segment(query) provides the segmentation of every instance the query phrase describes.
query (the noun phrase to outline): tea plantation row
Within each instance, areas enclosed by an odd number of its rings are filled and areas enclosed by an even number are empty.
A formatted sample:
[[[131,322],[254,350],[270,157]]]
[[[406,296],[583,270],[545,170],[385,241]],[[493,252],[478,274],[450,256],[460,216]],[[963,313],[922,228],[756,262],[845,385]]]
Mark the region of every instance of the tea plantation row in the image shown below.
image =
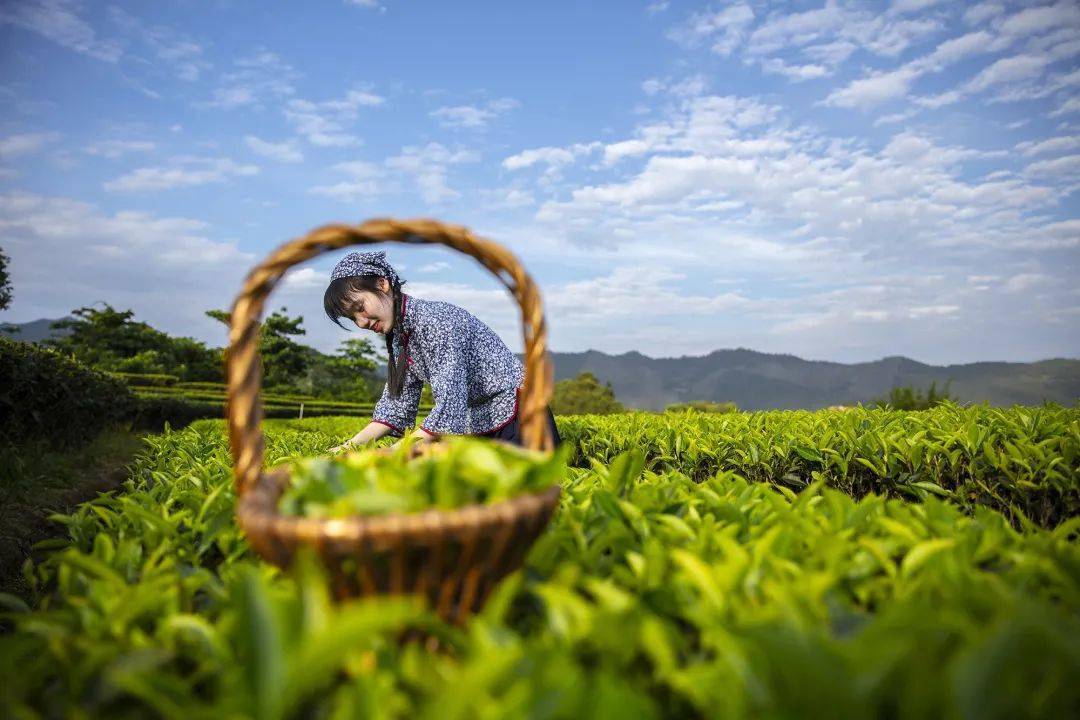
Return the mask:
[[[40,593],[29,605],[8,597],[10,632],[0,639],[0,706],[21,717],[478,717],[1067,717],[1080,707],[1080,521],[1068,504],[1076,483],[1077,410],[1017,408],[989,421],[980,409],[917,414],[762,413],[745,416],[745,426],[723,423],[737,417],[672,419],[637,416],[560,418],[560,432],[581,444],[582,453],[567,473],[561,510],[528,556],[526,568],[503,583],[482,614],[463,629],[444,626],[410,598],[331,605],[313,565],[292,577],[280,574],[253,557],[234,524],[229,453],[218,421],[150,439],[124,489],[63,517],[71,536],[27,571]],[[267,422],[267,457],[270,462],[319,453],[355,432],[355,418]],[[1009,458],[1021,435],[1039,449],[1021,458],[1062,475],[1014,475],[1012,496],[973,458]],[[1043,528],[984,506],[1030,493],[1053,498],[1056,528]],[[918,461],[895,459],[912,422],[931,444]],[[443,640],[441,653],[398,640],[407,628],[421,628]],[[885,498],[874,490],[924,496],[921,502]],[[710,463],[738,464],[743,465],[708,474]],[[967,489],[981,482],[990,490],[971,498]]]

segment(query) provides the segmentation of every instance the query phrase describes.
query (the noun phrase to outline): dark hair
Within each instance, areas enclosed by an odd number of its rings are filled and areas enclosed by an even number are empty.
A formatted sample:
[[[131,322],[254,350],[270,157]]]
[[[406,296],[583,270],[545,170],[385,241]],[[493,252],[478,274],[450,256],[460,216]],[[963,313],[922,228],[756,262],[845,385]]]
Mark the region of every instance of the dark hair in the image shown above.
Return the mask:
[[[331,281],[324,294],[324,309],[330,320],[340,327],[349,330],[339,320],[343,317],[352,317],[352,294],[359,291],[367,291],[386,296],[379,288],[377,282],[381,276],[372,274],[340,278]],[[385,340],[388,358],[387,371],[387,386],[390,397],[398,399],[402,390],[406,369],[406,359],[403,352],[401,357],[395,359],[393,347],[393,338],[398,331],[402,302],[401,287],[406,281],[395,282],[387,278],[391,285],[391,292],[393,296],[393,327],[385,336]]]

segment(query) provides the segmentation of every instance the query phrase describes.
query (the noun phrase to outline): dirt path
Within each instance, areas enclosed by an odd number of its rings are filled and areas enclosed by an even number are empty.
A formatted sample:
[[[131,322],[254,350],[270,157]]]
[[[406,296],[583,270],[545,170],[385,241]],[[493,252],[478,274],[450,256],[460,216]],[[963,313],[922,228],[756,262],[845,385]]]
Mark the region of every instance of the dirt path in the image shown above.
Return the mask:
[[[0,591],[26,597],[27,587],[21,569],[34,544],[43,540],[66,536],[66,527],[48,519],[51,514],[69,512],[78,505],[118,486],[128,477],[128,467],[142,447],[144,434],[121,431],[109,431],[84,448],[69,452],[24,451],[21,456],[12,458],[19,464],[19,468],[9,467],[11,478],[5,477],[4,487],[0,491]]]

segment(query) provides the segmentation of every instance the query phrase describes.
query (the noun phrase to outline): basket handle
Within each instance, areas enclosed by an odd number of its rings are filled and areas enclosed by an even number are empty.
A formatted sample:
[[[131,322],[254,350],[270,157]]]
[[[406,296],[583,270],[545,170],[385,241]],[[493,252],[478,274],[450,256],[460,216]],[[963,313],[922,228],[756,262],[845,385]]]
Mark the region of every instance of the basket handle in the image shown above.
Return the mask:
[[[357,226],[334,224],[316,228],[305,236],[285,243],[249,272],[231,310],[226,369],[228,388],[227,414],[236,488],[239,496],[254,487],[262,475],[265,441],[262,429],[263,412],[260,394],[262,371],[258,348],[259,326],[266,299],[288,269],[321,254],[350,246],[388,242],[444,245],[475,258],[505,285],[520,306],[525,346],[525,375],[524,390],[519,406],[521,430],[525,446],[534,450],[552,451],[553,441],[545,414],[553,389],[553,372],[546,345],[547,333],[539,289],[513,254],[498,243],[477,237],[467,228],[427,219],[397,220],[384,218],[369,220]]]

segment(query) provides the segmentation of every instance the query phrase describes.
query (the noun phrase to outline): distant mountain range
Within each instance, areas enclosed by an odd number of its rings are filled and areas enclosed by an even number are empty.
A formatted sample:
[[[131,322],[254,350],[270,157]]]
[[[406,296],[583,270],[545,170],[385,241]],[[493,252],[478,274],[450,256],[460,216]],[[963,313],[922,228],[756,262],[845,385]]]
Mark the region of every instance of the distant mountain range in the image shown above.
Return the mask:
[[[18,323],[10,324],[0,321],[0,335],[30,342],[39,342],[54,336],[60,337],[70,334],[71,330],[52,330],[50,325],[60,319],[40,319],[31,322],[19,324]],[[5,327],[12,326],[17,327],[17,332],[9,332]]]
[[[659,410],[674,402],[705,401],[734,401],[740,409],[812,409],[870,401],[888,394],[891,387],[910,386],[925,390],[935,380],[940,391],[948,381],[950,394],[965,402],[989,401],[992,405],[1036,405],[1048,400],[1072,407],[1080,398],[1080,359],[1051,359],[1029,363],[986,362],[941,366],[928,365],[900,356],[893,356],[872,362],[848,364],[822,361],[808,361],[791,355],[763,353],[743,348],[713,351],[707,355],[672,358],[651,358],[634,351],[616,356],[593,350],[580,353],[551,352],[556,381],[571,378],[584,371],[592,372],[601,382],[610,382],[617,398],[628,407]],[[49,325],[56,320],[43,319],[19,325],[14,338],[37,342],[50,335]]]
[[[893,386],[911,386],[925,390],[935,380],[940,391],[949,380],[949,394],[962,401],[981,402],[985,400],[994,405],[1039,404],[1048,400],[1071,406],[1080,398],[1080,359],[1052,359],[1029,363],[986,362],[941,366],[928,365],[898,355],[871,362],[850,364],[806,360],[790,355],[763,353],[741,348],[715,351],[701,357],[651,358],[634,351],[615,356],[592,350],[581,353],[551,353],[557,381],[573,377],[584,371],[592,372],[601,382],[610,382],[617,398],[628,407],[660,409],[671,403],[701,400],[735,402],[740,409],[814,409],[837,405],[849,405],[887,395]]]

